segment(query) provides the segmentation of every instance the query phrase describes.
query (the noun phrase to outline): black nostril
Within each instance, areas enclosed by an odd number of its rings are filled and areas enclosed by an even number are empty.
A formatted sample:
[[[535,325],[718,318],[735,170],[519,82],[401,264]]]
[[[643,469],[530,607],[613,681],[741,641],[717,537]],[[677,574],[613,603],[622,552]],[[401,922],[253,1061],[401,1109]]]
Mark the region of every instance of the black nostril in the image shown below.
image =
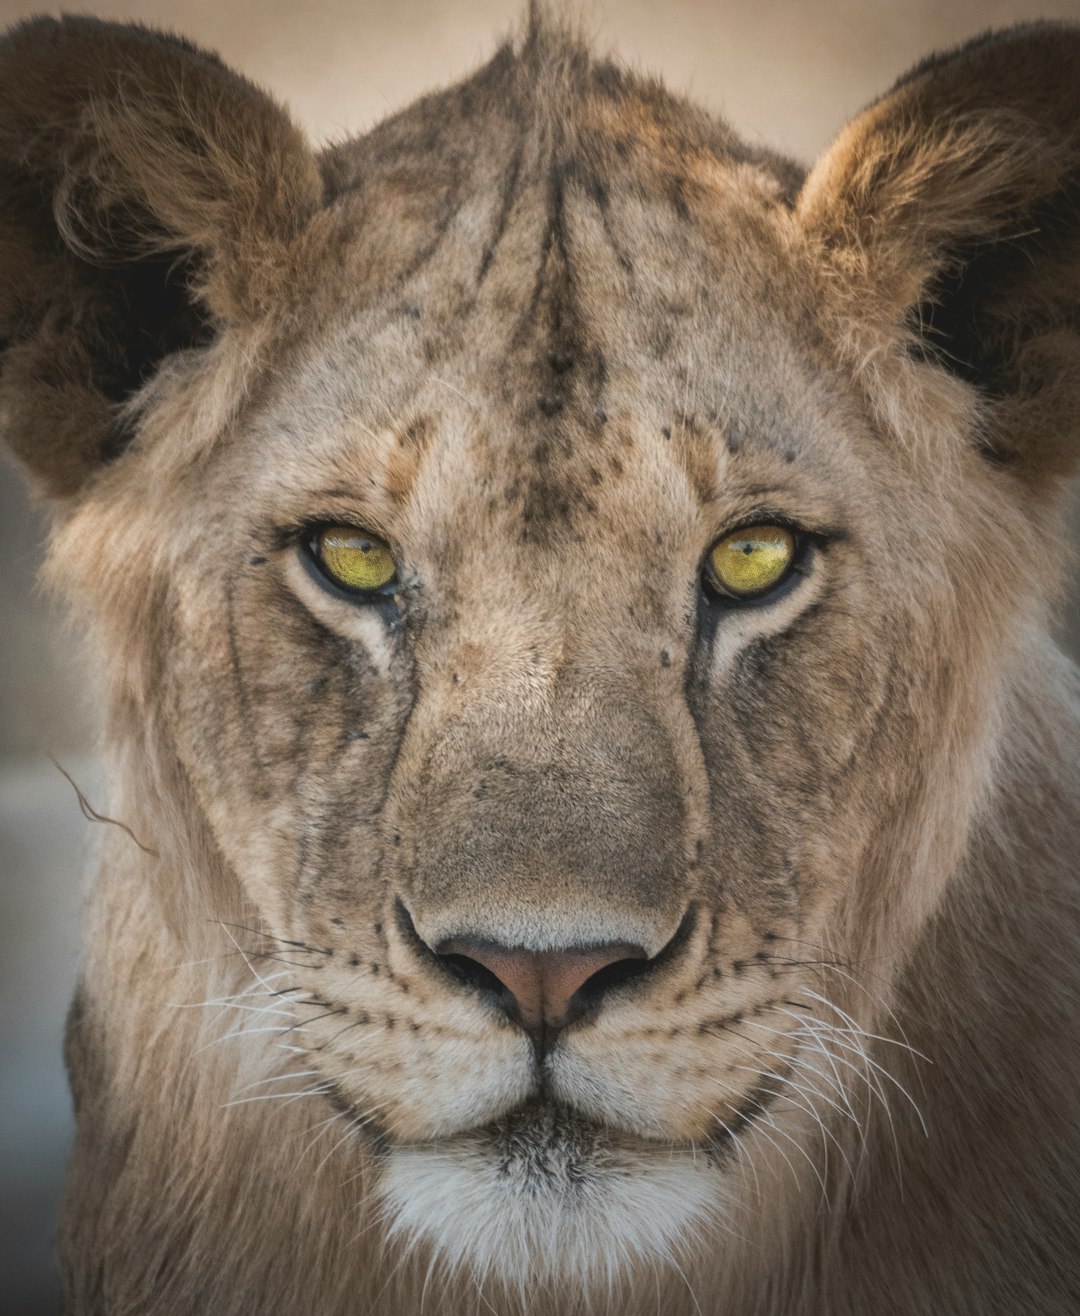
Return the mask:
[[[659,952],[651,957],[635,956],[617,960],[597,970],[580,986],[572,999],[573,1018],[578,1018],[599,1008],[604,996],[620,987],[651,976],[673,961],[692,935],[696,917],[695,906],[690,906],[675,933]]]
[[[400,899],[396,900],[395,913],[398,930],[417,955],[435,964],[455,980],[477,992],[492,997],[505,1008],[512,1005],[513,999],[508,989],[493,972],[477,960],[465,954],[447,953],[443,950],[435,950],[420,936],[410,912]],[[444,940],[439,947],[447,946]]]
[[[461,982],[479,992],[491,994],[501,999],[505,998],[512,999],[509,990],[493,972],[478,961],[463,954],[450,954],[431,952],[442,966]]]
[[[657,958],[633,957],[619,960],[605,966],[596,971],[580,986],[572,999],[577,1009],[576,1018],[598,1006],[603,995],[618,987],[650,974],[656,963]]]

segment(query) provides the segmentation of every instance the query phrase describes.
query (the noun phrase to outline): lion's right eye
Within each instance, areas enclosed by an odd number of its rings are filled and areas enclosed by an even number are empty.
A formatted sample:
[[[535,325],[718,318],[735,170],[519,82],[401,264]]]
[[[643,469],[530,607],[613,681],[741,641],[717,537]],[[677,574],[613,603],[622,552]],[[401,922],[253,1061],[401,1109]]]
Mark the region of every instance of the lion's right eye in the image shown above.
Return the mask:
[[[308,545],[311,556],[320,570],[331,583],[346,591],[358,594],[387,593],[397,580],[397,568],[390,548],[382,539],[355,527],[340,525],[319,527],[311,536]]]

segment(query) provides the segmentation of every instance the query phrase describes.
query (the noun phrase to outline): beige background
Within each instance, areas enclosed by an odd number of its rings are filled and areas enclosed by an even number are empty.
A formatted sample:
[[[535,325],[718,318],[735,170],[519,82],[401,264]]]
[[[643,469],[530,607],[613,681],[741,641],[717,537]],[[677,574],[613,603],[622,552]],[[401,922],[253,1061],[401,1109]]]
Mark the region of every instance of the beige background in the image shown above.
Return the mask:
[[[55,1310],[56,1291],[49,1264],[51,1221],[69,1135],[69,1113],[58,1053],[63,1010],[76,970],[84,827],[69,788],[47,761],[50,751],[73,770],[92,797],[101,793],[92,758],[94,711],[84,698],[79,658],[57,617],[33,587],[44,524],[27,505],[15,473],[0,465],[0,1309],[24,1316]],[[991,27],[1040,16],[1080,19],[1080,0],[822,0],[815,4],[787,0],[597,0],[567,7],[578,14],[597,46],[665,79],[731,120],[743,134],[810,162],[851,114],[925,53]],[[278,0],[121,3],[79,5],[81,12],[169,26],[211,48],[282,98],[319,143],[359,132],[424,90],[460,77],[484,59],[519,20],[525,4],[512,0]],[[1080,656],[1080,610],[1075,587],[1063,625],[1068,646]],[[44,9],[40,4],[0,0],[0,28]]]

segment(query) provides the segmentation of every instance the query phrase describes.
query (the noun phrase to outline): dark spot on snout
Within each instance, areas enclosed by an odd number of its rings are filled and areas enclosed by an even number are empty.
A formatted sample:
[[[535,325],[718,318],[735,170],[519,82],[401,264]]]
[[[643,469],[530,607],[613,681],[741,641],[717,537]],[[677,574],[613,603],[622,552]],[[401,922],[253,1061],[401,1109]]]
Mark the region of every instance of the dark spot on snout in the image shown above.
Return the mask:
[[[537,405],[540,411],[545,415],[550,417],[558,413],[562,408],[564,404],[564,399],[561,395],[555,394],[540,394],[537,398]]]

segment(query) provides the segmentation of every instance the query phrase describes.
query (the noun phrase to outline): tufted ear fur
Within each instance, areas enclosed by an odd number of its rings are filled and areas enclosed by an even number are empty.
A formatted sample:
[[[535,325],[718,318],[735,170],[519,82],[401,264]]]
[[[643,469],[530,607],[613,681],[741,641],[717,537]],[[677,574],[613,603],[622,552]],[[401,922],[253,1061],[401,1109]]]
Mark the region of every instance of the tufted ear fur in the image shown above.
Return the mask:
[[[321,201],[321,185],[313,154],[281,108],[214,57],[181,40],[148,29],[70,17],[29,21],[0,39],[0,424],[5,438],[44,495],[67,497],[122,444],[121,406],[171,352],[205,343],[221,325],[249,320],[268,311],[291,242]]]
[[[797,207],[805,224],[823,243],[853,318],[894,346],[900,341],[918,356],[974,386],[982,400],[982,444],[988,456],[1008,466],[1036,490],[1057,484],[1080,460],[1080,28],[1041,22],[991,34],[924,61],[848,126],[807,179]]]

